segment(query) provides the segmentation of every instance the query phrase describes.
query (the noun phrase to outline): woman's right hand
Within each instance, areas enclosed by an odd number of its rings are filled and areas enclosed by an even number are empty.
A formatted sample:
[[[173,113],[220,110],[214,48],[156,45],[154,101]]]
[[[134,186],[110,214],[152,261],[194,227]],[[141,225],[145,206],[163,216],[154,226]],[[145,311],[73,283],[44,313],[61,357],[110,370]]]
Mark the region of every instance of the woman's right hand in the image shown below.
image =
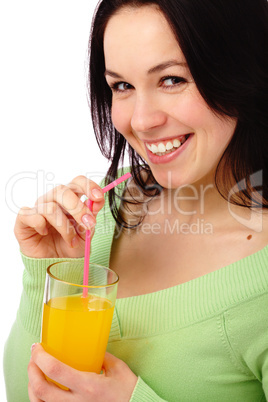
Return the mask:
[[[104,196],[102,190],[97,184],[83,176],[78,176],[67,185],[61,185],[56,187],[38,199],[33,208],[24,207],[19,212],[16,221],[14,231],[20,246],[21,252],[28,257],[37,258],[76,258],[84,256],[84,246],[86,229],[90,229],[92,237],[96,220],[96,215],[104,205]],[[87,207],[86,203],[79,200],[83,194],[93,201],[93,212]]]

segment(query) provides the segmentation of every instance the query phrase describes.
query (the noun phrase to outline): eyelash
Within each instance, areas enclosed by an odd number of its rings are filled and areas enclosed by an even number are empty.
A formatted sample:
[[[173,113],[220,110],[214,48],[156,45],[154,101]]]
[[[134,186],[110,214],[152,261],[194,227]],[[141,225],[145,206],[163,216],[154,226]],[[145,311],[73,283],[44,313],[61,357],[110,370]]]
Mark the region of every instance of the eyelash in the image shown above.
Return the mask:
[[[178,86],[183,83],[186,83],[187,82],[186,79],[183,78],[178,76],[167,76],[163,77],[160,81],[161,83],[165,83],[163,82],[169,79],[177,80],[180,82],[178,82],[173,85],[163,85],[163,87],[167,89],[171,89]]]
[[[119,82],[112,83],[110,86],[111,90],[114,92],[122,93],[126,91],[127,90],[122,90],[118,89],[119,85],[123,84],[130,85],[128,86],[132,87],[131,85],[123,81],[119,81]],[[130,89],[129,87],[128,89]]]
[[[184,78],[176,76],[166,76],[162,78],[161,77],[160,83],[164,88],[168,90],[172,90],[173,88],[178,86],[182,84],[187,82]],[[131,86],[131,85],[123,81],[119,81],[111,84],[110,87],[113,92],[122,93],[134,87]],[[173,85],[162,85],[168,79],[178,80],[180,82],[178,82]],[[118,88],[120,84],[125,84],[132,87],[125,90],[121,90]]]

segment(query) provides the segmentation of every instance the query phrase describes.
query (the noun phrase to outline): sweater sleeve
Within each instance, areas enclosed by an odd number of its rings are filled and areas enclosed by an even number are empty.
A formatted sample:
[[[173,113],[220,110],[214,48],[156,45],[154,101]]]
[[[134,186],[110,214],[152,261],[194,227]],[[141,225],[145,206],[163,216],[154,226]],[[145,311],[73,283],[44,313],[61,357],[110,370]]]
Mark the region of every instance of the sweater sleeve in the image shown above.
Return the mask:
[[[231,354],[235,365],[248,376],[249,380],[258,381],[261,385],[267,401],[268,399],[268,308],[268,294],[264,293],[255,298],[232,309],[228,310],[225,314],[225,324],[226,332],[231,349]]]
[[[41,325],[43,300],[46,272],[47,267],[55,262],[63,260],[72,260],[67,258],[61,259],[33,259],[22,255],[22,259],[25,266],[23,274],[23,290],[17,316],[5,345],[4,356],[4,372],[7,398],[8,402],[28,402],[28,381],[27,368],[30,357],[30,349],[32,344],[40,341]]]
[[[159,397],[139,376],[138,380],[131,397],[130,402],[142,402],[140,401],[147,402],[167,402],[167,401]]]

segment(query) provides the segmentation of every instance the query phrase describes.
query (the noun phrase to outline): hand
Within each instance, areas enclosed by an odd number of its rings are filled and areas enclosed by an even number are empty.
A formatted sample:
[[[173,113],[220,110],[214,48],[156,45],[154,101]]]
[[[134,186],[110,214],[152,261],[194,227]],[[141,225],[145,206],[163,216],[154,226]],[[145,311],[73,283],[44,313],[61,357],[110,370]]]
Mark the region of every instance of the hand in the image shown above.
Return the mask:
[[[104,196],[102,190],[97,184],[83,176],[79,176],[67,185],[61,185],[56,187],[43,196],[39,198],[33,208],[29,208],[25,207],[20,210],[16,220],[14,232],[20,246],[22,253],[29,257],[36,258],[56,258],[60,257],[64,258],[76,258],[84,256],[84,242],[86,229],[91,229],[91,235],[93,235],[93,229],[96,223],[96,216],[104,204]],[[93,213],[80,199],[82,195],[85,195],[93,201]]]
[[[99,374],[79,371],[68,366],[46,353],[40,344],[33,344],[31,359],[28,368],[29,384],[28,389],[30,401],[35,402],[46,401],[53,402],[101,402],[105,401],[110,402],[125,402],[129,401],[136,384],[137,380],[136,376],[123,361],[106,352],[103,367],[103,374]],[[48,377],[70,389],[68,390],[63,390],[53,383],[46,380],[44,374]]]

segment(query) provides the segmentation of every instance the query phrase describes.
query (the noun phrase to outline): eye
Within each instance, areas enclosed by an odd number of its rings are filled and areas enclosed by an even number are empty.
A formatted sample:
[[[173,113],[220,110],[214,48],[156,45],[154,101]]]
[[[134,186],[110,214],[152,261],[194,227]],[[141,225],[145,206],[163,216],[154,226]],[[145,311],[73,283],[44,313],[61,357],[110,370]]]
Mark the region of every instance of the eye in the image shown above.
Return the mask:
[[[166,76],[168,77],[163,77],[160,82],[161,86],[165,88],[171,89],[178,86],[183,85],[181,84],[188,82],[184,78],[176,76]]]
[[[117,92],[122,93],[127,91],[133,88],[131,85],[126,82],[115,82],[111,84],[110,87],[113,92]]]

